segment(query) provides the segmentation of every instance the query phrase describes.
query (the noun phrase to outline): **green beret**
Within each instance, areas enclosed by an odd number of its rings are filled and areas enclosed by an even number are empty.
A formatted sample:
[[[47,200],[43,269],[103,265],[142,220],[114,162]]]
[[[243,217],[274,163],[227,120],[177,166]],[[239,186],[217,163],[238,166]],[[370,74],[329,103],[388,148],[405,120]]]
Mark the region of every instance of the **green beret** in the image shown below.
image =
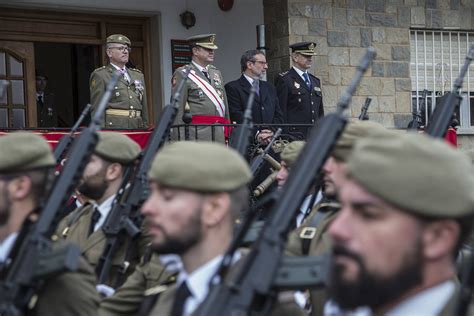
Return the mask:
[[[384,131],[385,129],[382,125],[371,121],[354,121],[352,122],[348,122],[343,132],[337,142],[333,150],[332,155],[336,159],[341,161],[346,162],[349,156],[356,141],[360,139],[368,136],[374,134],[378,134]]]
[[[215,50],[219,47],[215,44],[216,35],[214,34],[201,34],[188,38],[187,40],[191,45],[195,45],[203,47],[209,49]]]
[[[208,142],[192,142],[182,141],[168,145],[159,151],[152,164],[149,174],[150,179],[154,180],[165,186],[199,192],[229,192],[242,186],[249,182],[252,177],[248,164],[236,151],[221,144]]]
[[[305,141],[294,141],[286,145],[284,149],[280,155],[282,161],[286,163],[288,167],[292,167],[306,143]]]
[[[137,159],[141,151],[140,146],[134,141],[127,136],[119,133],[113,132],[98,132],[99,140],[94,152],[97,155],[101,157],[101,158],[110,162],[115,162],[126,165],[132,163],[136,159]]]
[[[126,45],[131,46],[131,42],[129,38],[121,34],[113,34],[109,36],[108,36],[106,40],[106,42],[107,44],[112,43],[117,43]]]
[[[12,173],[30,170],[40,168],[48,168],[56,165],[50,146],[44,138],[36,134],[24,132],[16,132],[14,133],[10,133],[0,137],[0,173]]]
[[[368,191],[395,206],[414,214],[436,218],[457,218],[474,214],[474,175],[471,162],[466,156],[441,140],[435,139],[425,135],[408,133],[385,132],[379,135],[367,137],[357,142],[348,161],[347,168],[348,175],[361,185]]]

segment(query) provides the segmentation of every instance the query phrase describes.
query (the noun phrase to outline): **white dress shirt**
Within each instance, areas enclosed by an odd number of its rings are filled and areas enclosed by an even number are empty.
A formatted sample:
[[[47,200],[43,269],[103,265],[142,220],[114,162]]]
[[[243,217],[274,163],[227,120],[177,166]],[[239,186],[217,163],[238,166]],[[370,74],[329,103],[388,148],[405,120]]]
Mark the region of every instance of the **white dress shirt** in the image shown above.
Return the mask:
[[[107,199],[101,204],[96,206],[101,215],[101,216],[95,225],[94,230],[94,232],[101,228],[110,212],[112,207],[113,202],[116,196],[117,195],[113,195]]]
[[[0,263],[2,263],[6,261],[15,242],[18,235],[17,231],[7,236],[4,240],[0,242]]]
[[[293,68],[298,74],[304,82],[306,82],[305,77],[304,79],[303,73],[307,73],[308,77],[309,80],[309,74],[305,71],[303,71],[293,66]]]
[[[116,65],[112,63],[111,64],[112,66],[123,73],[125,80],[129,83],[131,82],[131,78],[126,67],[122,68],[121,68]]]

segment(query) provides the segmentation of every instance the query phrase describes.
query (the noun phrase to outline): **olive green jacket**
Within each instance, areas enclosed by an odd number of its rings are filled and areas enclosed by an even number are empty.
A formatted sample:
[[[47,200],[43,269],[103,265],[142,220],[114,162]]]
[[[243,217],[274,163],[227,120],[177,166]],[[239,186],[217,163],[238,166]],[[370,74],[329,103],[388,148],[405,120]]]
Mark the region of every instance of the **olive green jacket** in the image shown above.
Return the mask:
[[[137,110],[141,111],[141,117],[132,117],[104,114],[104,127],[116,129],[128,129],[147,128],[148,114],[146,93],[144,77],[143,73],[137,69],[127,68],[128,73],[131,79],[130,84],[121,76],[114,88],[111,98],[106,109],[132,110],[131,111]],[[90,82],[90,92],[91,104],[94,112],[106,88],[107,84],[116,70],[111,64],[98,68],[91,73]]]
[[[93,210],[93,204],[86,203],[86,204],[78,208],[63,219],[58,226],[56,233],[59,237],[79,245],[81,250],[82,254],[92,267],[95,269],[106,245],[107,239],[101,228],[97,230],[88,237]],[[113,287],[117,287],[117,280],[119,277],[118,270],[122,268],[126,257],[126,253],[129,248],[130,239],[127,239],[118,250],[112,261],[112,268],[105,284]],[[144,253],[146,246],[149,242],[148,237],[145,235],[138,240],[138,246],[131,247],[135,252],[132,256],[125,274],[126,278],[133,272],[135,267],[139,262]]]
[[[178,111],[174,124],[185,124],[182,120],[185,106],[188,103],[192,115],[220,116],[214,104],[204,92],[192,81],[188,79],[185,84],[179,104]],[[210,64],[208,70],[212,85],[225,103],[225,118],[229,121],[229,110],[222,76],[219,70]],[[197,127],[197,136],[195,128],[189,128],[190,139],[207,140],[212,140],[212,127]],[[180,67],[174,72],[172,81],[173,85],[172,92],[173,97],[177,88],[184,77],[184,67]],[[184,140],[185,136],[185,130],[183,126],[180,128],[173,128],[172,137],[175,140],[179,139]],[[217,126],[214,130],[214,139],[220,142],[224,142],[224,137],[223,128]],[[208,81],[202,73],[193,63],[190,63],[193,73],[203,80]]]
[[[119,316],[136,315],[139,310],[144,299],[148,296],[160,293],[166,290],[169,285],[175,282],[175,274],[165,271],[157,255],[153,255],[149,261],[137,265],[135,270],[126,281],[112,296],[105,299],[101,302],[99,310],[99,315],[104,316]]]
[[[339,207],[337,203],[320,203],[314,207],[307,219],[302,224],[299,228],[290,233],[288,240],[286,252],[291,255],[300,256],[304,255],[302,246],[303,240],[301,237],[303,231],[309,227],[312,220],[321,208],[328,208],[316,227],[314,235],[310,241],[307,255],[312,256],[316,256],[326,254],[331,250],[331,242],[329,237],[326,232],[331,222],[333,221],[337,214]],[[317,289],[310,292],[310,298],[312,306],[312,315],[323,315],[324,305],[327,300],[327,294],[325,289]]]
[[[82,257],[81,259],[79,269],[74,272],[63,273],[46,281],[42,289],[38,294],[38,301],[31,315],[37,316],[67,316],[96,315],[100,299],[95,287],[96,279],[92,269]]]

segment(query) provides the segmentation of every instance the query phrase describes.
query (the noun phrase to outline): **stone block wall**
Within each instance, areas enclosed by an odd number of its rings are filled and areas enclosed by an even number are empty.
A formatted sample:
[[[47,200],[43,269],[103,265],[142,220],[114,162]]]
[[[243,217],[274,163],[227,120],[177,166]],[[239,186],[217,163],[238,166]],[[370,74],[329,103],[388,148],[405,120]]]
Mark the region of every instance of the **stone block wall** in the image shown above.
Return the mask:
[[[264,0],[264,19],[267,26],[267,39],[269,67],[268,80],[272,82],[277,74],[288,69],[291,63],[288,45],[300,41],[313,41],[317,43],[317,55],[314,59],[312,72],[321,79],[326,112],[334,111],[337,100],[349,83],[362,56],[368,46],[374,47],[378,54],[372,66],[367,72],[355,94],[349,115],[357,118],[367,96],[373,99],[369,111],[370,119],[382,123],[385,127],[405,128],[411,119],[410,39],[410,28],[472,30],[474,26],[474,0],[305,0]]]

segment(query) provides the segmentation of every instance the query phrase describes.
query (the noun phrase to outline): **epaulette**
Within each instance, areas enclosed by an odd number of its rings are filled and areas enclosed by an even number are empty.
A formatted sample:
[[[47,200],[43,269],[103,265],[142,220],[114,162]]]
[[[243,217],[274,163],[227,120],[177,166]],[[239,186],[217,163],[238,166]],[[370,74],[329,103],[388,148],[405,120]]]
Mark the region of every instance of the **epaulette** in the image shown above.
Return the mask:
[[[92,72],[94,73],[102,70],[106,68],[106,66],[102,66],[102,67],[97,68]]]
[[[218,69],[213,65],[208,65],[208,67],[207,65],[208,69]]]
[[[287,74],[288,74],[289,71],[286,71],[278,74],[283,77],[284,76]]]
[[[134,68],[129,68],[129,70],[139,72],[137,73],[142,73],[142,71],[138,69]]]

